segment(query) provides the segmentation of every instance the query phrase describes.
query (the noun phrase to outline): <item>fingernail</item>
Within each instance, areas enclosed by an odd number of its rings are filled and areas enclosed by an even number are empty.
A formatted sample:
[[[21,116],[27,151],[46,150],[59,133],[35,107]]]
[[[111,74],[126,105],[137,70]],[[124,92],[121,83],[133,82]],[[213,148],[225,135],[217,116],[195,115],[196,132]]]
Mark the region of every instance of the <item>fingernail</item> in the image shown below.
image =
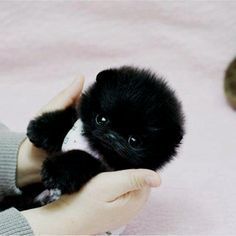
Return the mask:
[[[84,80],[84,76],[81,75],[76,77],[75,78],[68,87],[69,89],[73,89],[78,87],[83,88]]]
[[[150,186],[151,187],[159,187],[160,185],[160,179],[158,177],[152,176],[151,175],[146,177],[145,176],[145,180],[146,184]]]
[[[72,82],[72,84],[80,83],[83,79],[85,77],[81,76],[77,76]]]

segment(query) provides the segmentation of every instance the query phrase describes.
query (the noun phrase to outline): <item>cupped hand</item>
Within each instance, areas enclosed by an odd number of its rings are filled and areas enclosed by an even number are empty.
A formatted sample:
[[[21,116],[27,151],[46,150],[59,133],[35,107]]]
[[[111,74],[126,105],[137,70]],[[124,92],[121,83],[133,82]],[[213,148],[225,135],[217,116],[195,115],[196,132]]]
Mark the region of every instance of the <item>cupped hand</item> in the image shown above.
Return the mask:
[[[125,225],[135,216],[144,205],[149,195],[151,187],[158,187],[160,184],[160,177],[156,172],[144,169],[131,169],[121,171],[101,173],[92,179],[77,193],[62,196],[59,200],[43,207],[38,208],[31,210],[23,211],[22,213],[30,224],[35,234],[74,235],[86,234],[86,235],[103,233],[109,230],[113,230]]]
[[[19,149],[18,154],[18,161],[16,177],[16,183],[18,187],[22,187],[29,184],[39,182],[40,180],[40,172],[42,163],[48,154],[44,150],[37,148],[30,142],[27,137],[22,143]],[[60,109],[64,109],[69,106],[73,106],[77,102],[78,102],[83,89],[84,77],[79,75],[68,87],[63,90],[56,96],[46,105],[37,112],[36,115],[37,116],[45,112],[54,111]]]

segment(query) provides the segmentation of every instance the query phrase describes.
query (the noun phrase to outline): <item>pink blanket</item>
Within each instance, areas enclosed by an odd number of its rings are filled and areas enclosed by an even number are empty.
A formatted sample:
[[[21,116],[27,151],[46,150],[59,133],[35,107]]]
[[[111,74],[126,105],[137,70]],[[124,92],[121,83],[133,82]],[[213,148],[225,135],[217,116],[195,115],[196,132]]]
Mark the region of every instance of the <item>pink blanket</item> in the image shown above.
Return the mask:
[[[0,120],[15,130],[24,131],[29,120],[35,112],[61,89],[71,81],[75,74],[82,73],[87,77],[87,85],[93,81],[97,73],[104,68],[128,64],[148,67],[165,77],[176,90],[183,103],[187,122],[187,133],[180,151],[175,161],[161,171],[163,185],[153,192],[144,210],[130,223],[125,232],[127,234],[146,234],[165,235],[169,234],[194,235],[236,234],[236,114],[226,103],[223,92],[223,81],[225,68],[236,55],[236,1],[190,2],[138,1],[90,2],[68,1],[1,1],[0,6]]]

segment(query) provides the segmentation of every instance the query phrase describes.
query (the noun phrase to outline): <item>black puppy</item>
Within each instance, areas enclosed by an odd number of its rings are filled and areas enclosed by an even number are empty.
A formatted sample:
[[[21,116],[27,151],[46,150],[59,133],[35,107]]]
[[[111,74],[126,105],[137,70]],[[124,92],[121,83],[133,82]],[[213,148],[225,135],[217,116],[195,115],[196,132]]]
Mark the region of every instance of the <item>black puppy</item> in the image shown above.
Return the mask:
[[[48,157],[44,162],[42,168],[42,179],[44,186],[48,189],[57,189],[62,193],[71,193],[77,191],[88,181],[94,176],[101,172],[105,171],[118,170],[132,168],[146,168],[154,170],[158,169],[171,160],[175,154],[184,134],[184,130],[183,126],[184,122],[181,105],[174,93],[164,81],[148,70],[129,67],[125,66],[117,69],[110,69],[100,72],[97,76],[96,81],[82,96],[78,106],[52,112],[45,113],[29,123],[27,135],[32,143],[36,146],[42,148],[48,152]],[[74,150],[63,152],[61,150],[64,139],[68,132],[79,118],[83,125],[83,135],[87,141],[91,149],[97,153],[100,158],[96,158],[92,155],[82,150]]]

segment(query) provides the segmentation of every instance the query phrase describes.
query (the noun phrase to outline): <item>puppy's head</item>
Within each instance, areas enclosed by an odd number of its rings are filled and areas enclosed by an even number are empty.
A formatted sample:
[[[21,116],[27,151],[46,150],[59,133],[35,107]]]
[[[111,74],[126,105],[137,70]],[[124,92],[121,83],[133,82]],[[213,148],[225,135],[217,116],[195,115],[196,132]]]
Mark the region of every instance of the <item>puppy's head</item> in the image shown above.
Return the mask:
[[[147,70],[130,67],[122,67],[117,69],[111,69],[100,72],[97,76],[96,81],[82,96],[79,111],[84,127],[84,134],[87,138],[92,148],[101,154],[108,165],[115,169],[134,168],[146,168],[155,169],[159,168],[169,161],[175,154],[184,134],[183,125],[183,116],[181,106],[174,93],[166,84],[163,80],[159,79],[156,75]]]

